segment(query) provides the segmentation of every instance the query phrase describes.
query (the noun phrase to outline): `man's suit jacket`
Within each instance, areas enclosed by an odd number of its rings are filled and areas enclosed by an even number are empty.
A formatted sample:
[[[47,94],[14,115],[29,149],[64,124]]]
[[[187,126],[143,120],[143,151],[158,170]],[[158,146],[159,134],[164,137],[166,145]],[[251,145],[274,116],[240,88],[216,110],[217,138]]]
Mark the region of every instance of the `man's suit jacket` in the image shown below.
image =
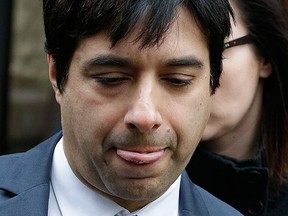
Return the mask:
[[[52,159],[55,146],[61,137],[63,133],[58,133],[34,148],[24,153],[13,154],[0,157],[0,216],[46,216],[48,211],[50,170],[51,170]],[[242,215],[226,204],[211,195],[191,182],[186,172],[184,172],[181,179],[180,194],[180,207],[179,211],[181,216],[202,216],[231,216]]]

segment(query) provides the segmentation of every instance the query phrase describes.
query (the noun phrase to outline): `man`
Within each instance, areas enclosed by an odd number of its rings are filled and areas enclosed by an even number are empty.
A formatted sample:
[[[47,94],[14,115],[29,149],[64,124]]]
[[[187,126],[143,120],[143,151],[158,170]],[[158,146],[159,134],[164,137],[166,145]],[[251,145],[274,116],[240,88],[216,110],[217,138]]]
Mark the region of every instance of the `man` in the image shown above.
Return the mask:
[[[241,214],[192,183],[183,171],[191,157],[199,141],[209,116],[211,96],[218,84],[221,68],[221,56],[224,38],[229,32],[229,19],[230,5],[224,0],[186,0],[154,0],[150,1],[138,0],[81,0],[77,1],[65,0],[44,0],[44,19],[49,70],[49,76],[61,109],[61,119],[63,131],[26,153],[3,157],[0,161],[0,215],[86,215],[131,215],[145,216],[162,215],[168,216],[185,215],[239,215]]]

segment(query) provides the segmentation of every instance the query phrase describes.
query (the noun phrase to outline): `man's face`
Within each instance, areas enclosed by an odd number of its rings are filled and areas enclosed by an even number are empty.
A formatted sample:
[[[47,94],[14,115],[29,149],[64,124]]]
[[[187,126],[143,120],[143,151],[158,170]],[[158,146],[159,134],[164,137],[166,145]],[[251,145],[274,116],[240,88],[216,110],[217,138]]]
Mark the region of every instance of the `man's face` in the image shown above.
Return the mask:
[[[105,31],[101,33],[81,41],[72,59],[69,74],[64,93],[60,94],[56,87],[55,75],[56,71],[53,62],[49,63],[51,80],[56,92],[56,97],[61,107],[64,144],[64,151],[71,167],[80,180],[94,190],[99,192],[127,208],[140,207],[148,203],[162,195],[181,173],[184,169],[201,137],[204,128],[209,116],[210,108],[210,75],[209,52],[205,38],[192,17],[187,10],[182,8],[179,12],[179,16],[169,30],[163,42],[160,46],[139,49],[141,42],[134,43],[137,30],[112,48]]]

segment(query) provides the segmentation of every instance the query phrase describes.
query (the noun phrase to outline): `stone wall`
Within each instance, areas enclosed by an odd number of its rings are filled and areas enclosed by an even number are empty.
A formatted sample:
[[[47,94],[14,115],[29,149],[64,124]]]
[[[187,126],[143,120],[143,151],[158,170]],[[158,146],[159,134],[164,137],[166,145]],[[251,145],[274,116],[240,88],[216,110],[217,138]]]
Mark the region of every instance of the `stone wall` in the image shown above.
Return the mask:
[[[8,152],[15,152],[22,151],[30,148],[54,133],[59,123],[59,109],[54,99],[54,95],[48,77],[48,69],[46,59],[46,55],[44,51],[44,38],[41,0],[14,0],[14,5],[12,19],[13,24],[12,33],[11,55],[9,72],[10,78],[8,116]]]

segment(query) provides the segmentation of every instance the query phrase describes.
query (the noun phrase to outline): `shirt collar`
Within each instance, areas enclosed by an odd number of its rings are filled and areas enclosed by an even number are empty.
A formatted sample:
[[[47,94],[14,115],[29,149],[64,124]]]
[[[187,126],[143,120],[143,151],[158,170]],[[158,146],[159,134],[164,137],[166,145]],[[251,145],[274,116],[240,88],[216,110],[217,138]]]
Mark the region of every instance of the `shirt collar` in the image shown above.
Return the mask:
[[[109,199],[97,193],[89,188],[78,179],[70,168],[63,149],[63,138],[61,138],[56,146],[53,157],[51,175],[51,182],[54,188],[55,198],[58,203],[62,213],[64,216],[69,215],[77,215],[94,216],[96,211],[98,215],[105,216],[109,216],[114,215],[123,209],[121,206]],[[139,216],[150,215],[148,216],[164,215],[177,216],[179,207],[180,176],[161,197],[139,210],[132,213]]]

